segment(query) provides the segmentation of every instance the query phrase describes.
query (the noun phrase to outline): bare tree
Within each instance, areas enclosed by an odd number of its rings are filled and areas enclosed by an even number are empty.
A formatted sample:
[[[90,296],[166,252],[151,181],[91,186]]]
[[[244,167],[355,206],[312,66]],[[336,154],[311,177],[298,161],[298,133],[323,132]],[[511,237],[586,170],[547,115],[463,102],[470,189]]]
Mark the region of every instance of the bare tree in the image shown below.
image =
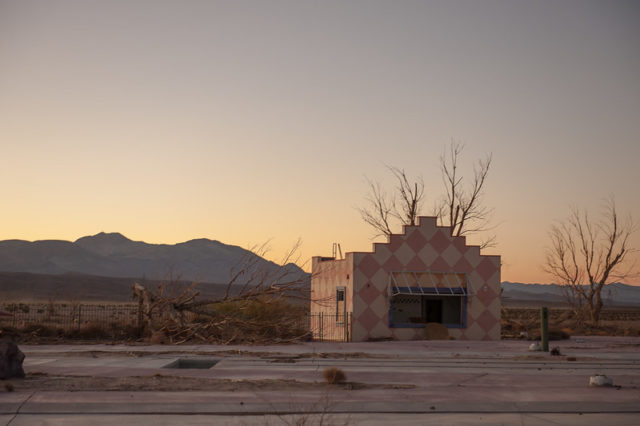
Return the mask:
[[[452,142],[447,155],[441,155],[440,165],[445,191],[441,201],[436,203],[435,214],[438,218],[440,225],[449,227],[453,236],[462,236],[490,230],[489,222],[492,211],[483,204],[484,188],[492,160],[492,155],[478,161],[474,168],[474,176],[470,186],[466,186],[464,181],[458,170],[458,161],[464,147],[461,143]],[[417,217],[421,214],[424,198],[424,180],[420,177],[411,180],[403,168],[387,166],[395,180],[396,186],[391,197],[384,191],[379,183],[369,180],[369,192],[366,198],[366,205],[358,209],[364,221],[373,227],[377,232],[375,236],[390,235],[392,222],[398,222],[402,225],[415,225]],[[495,236],[482,242],[481,247],[494,246]]]
[[[369,193],[366,198],[366,206],[358,209],[363,220],[377,231],[376,236],[384,235],[391,236],[391,226],[394,219],[405,225],[415,225],[421,210],[424,194],[424,183],[422,178],[410,179],[404,169],[391,166],[386,166],[396,180],[395,196],[390,196],[384,191],[379,183],[368,179]]]
[[[196,341],[224,343],[298,340],[307,336],[308,332],[301,321],[302,310],[292,306],[289,302],[296,297],[308,301],[308,274],[302,274],[291,265],[300,245],[299,240],[278,265],[266,264],[262,257],[266,252],[266,244],[252,249],[258,253],[249,252],[232,271],[222,296],[213,299],[197,300],[196,282],[187,287],[179,286],[177,282],[161,283],[155,291],[147,289],[136,282],[133,287],[134,298],[139,302],[139,321],[146,334],[173,343]]]
[[[404,170],[396,167],[389,167],[389,169],[396,179],[396,191],[399,197],[399,206],[396,206],[394,214],[404,225],[415,225],[421,210],[424,194],[424,183],[422,178],[420,177],[410,181]]]
[[[375,237],[383,235],[387,236],[391,235],[390,222],[392,220],[395,207],[395,201],[386,194],[378,182],[368,180],[369,188],[369,193],[366,199],[367,206],[358,209],[363,220],[368,224],[373,227],[376,232]]]
[[[610,199],[604,212],[599,220],[593,221],[585,210],[573,209],[567,219],[551,227],[549,234],[552,246],[547,249],[545,270],[565,286],[567,296],[577,310],[587,309],[590,319],[594,322],[598,322],[603,304],[602,297],[602,288],[614,281],[620,281],[633,275],[634,264],[628,265],[629,254],[636,250],[629,246],[629,239],[635,230],[631,216],[621,223],[617,213],[614,200]]]
[[[492,211],[483,204],[483,192],[486,179],[492,163],[492,154],[487,155],[484,159],[478,160],[474,167],[474,177],[469,186],[465,186],[463,176],[460,176],[458,168],[458,160],[464,148],[462,144],[453,141],[449,147],[448,155],[444,153],[440,159],[442,177],[445,189],[444,200],[437,210],[437,215],[442,226],[448,226],[451,230],[451,236],[464,236],[490,230],[489,222]],[[480,243],[481,248],[495,246],[495,236],[492,236]]]

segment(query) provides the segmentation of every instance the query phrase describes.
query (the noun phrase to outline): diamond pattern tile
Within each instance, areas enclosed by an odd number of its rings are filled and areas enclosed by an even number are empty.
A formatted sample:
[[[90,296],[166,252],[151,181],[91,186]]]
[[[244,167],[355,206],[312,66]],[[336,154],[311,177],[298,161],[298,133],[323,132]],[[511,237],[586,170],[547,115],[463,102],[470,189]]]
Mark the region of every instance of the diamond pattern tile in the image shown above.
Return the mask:
[[[378,270],[380,266],[375,259],[373,255],[366,255],[360,262],[357,266],[357,269],[361,271],[365,276],[369,278],[373,276]]]
[[[375,299],[379,297],[381,293],[379,289],[371,285],[367,286],[363,287],[358,293],[358,295],[364,303],[368,306],[372,304]]]
[[[419,256],[415,255],[413,258],[410,262],[405,265],[405,269],[411,271],[423,271],[427,270],[427,266],[422,260]]]
[[[356,320],[364,329],[368,331],[374,328],[381,319],[380,315],[376,314],[369,306],[363,312]]]
[[[496,318],[489,312],[485,310],[482,313],[476,320],[476,323],[486,332],[490,330],[496,323]]]
[[[406,244],[405,243],[394,252],[394,256],[398,260],[400,265],[401,265],[401,269],[405,269],[406,264],[415,256],[415,252]]]
[[[494,290],[487,285],[485,285],[477,289],[476,299],[482,302],[485,307],[490,305],[496,298],[496,294]]]
[[[387,299],[384,294],[380,293],[376,298],[370,305],[370,307],[374,312],[382,314],[380,316],[382,319],[388,315],[388,306]]]
[[[396,255],[392,256],[385,262],[383,266],[385,271],[399,271],[403,269],[404,269],[404,265],[400,262],[396,256],[394,256]]]
[[[448,272],[450,269],[449,265],[442,257],[438,256],[430,266],[429,269],[434,272]]]
[[[467,250],[469,246],[466,245],[466,237],[462,236],[458,236],[460,237],[454,237],[452,241],[452,245],[459,250],[459,252],[463,253]]]
[[[417,256],[426,264],[428,270],[439,254],[430,244],[426,244],[424,248],[417,253]]]
[[[427,241],[423,234],[421,233],[419,228],[416,228],[407,239],[407,245],[416,253],[423,249],[427,243]]]
[[[480,275],[485,281],[490,279],[492,275],[496,273],[497,269],[494,264],[488,257],[481,261],[481,262],[476,269]]]
[[[433,235],[429,242],[434,248],[437,252],[442,253],[451,243],[450,238],[446,234],[447,230],[441,229]]]
[[[389,258],[394,254],[390,249],[388,245],[386,244],[375,244],[375,250],[374,248],[375,257],[376,261],[377,259],[378,264],[382,264],[386,263]]]
[[[457,248],[452,245],[450,245],[442,252],[441,256],[447,263],[450,267],[451,267],[457,263],[462,257],[461,253],[460,252]]]
[[[452,269],[456,272],[462,272],[467,273],[472,272],[473,268],[469,262],[466,258],[467,257],[461,257],[455,265],[453,265]]]

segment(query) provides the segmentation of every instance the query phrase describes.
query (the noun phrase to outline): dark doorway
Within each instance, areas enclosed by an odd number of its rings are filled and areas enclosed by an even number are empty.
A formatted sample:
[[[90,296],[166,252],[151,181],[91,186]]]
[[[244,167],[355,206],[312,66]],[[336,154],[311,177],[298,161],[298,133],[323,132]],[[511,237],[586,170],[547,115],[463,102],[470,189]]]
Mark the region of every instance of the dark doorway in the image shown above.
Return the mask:
[[[443,301],[436,299],[431,299],[423,298],[424,308],[425,310],[424,317],[428,323],[429,322],[442,323],[442,313]]]

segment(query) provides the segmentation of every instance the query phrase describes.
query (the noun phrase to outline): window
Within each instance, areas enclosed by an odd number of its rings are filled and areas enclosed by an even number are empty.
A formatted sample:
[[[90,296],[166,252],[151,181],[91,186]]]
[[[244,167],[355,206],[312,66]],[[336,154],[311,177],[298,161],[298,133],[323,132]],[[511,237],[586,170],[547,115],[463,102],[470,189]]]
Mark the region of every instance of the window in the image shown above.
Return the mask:
[[[389,280],[390,307],[389,314],[389,322],[391,327],[420,327],[427,322],[436,322],[452,328],[464,328],[466,324],[466,301],[469,294],[466,274],[450,273],[400,271],[402,272],[391,272]]]
[[[346,291],[345,287],[336,287],[336,324],[343,324],[345,319],[346,311]]]
[[[464,314],[463,304],[466,298],[458,296],[431,296],[398,294],[391,297],[391,306],[390,319],[393,325],[397,327],[406,324],[422,324],[430,322],[434,322],[454,327],[460,327],[464,325]]]

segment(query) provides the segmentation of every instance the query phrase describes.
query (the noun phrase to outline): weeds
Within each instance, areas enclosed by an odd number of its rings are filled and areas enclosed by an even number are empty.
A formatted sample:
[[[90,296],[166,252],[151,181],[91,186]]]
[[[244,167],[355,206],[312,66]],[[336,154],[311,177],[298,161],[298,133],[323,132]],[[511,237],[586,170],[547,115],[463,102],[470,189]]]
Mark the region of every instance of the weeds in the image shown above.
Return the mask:
[[[628,309],[623,310],[613,309],[603,310],[601,314],[601,320],[598,325],[584,320],[584,317],[578,314],[572,309],[549,309],[549,340],[569,339],[571,335],[598,335],[621,336],[640,336],[640,329],[637,325],[640,319],[640,311]],[[501,324],[502,338],[527,338],[531,340],[539,339],[540,331],[540,310],[533,308],[503,308],[501,314]]]
[[[346,380],[346,374],[341,369],[334,367],[328,367],[323,372],[323,377],[328,384],[343,384]]]

